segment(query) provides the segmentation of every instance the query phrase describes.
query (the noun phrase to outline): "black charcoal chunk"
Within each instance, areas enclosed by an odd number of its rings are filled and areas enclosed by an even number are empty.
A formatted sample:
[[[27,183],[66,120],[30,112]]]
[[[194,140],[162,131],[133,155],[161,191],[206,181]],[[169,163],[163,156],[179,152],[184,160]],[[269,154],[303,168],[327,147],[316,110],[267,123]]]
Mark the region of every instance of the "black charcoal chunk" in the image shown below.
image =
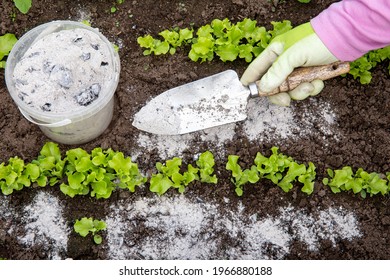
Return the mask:
[[[84,61],[86,61],[90,59],[91,57],[91,53],[84,53],[79,57]]]
[[[82,37],[78,37],[74,39],[73,42],[77,43],[82,41],[84,39]]]
[[[45,103],[42,107],[41,105],[41,109],[44,111],[49,112],[51,111],[51,105],[53,104],[49,103]]]
[[[21,85],[28,85],[28,82],[26,80],[16,79],[16,84]]]
[[[47,74],[50,74],[55,66],[51,61],[47,60],[45,62],[44,60],[43,67],[43,72]]]
[[[29,58],[33,58],[31,57],[37,56],[41,53],[39,52],[35,52],[31,54],[27,57]]]
[[[70,70],[61,65],[55,65],[51,72],[51,75],[57,82],[61,87],[66,88],[68,89],[73,83],[72,75]]]
[[[99,50],[99,44],[91,44],[91,47],[96,50]]]
[[[110,63],[102,61],[101,64],[101,66],[106,66]]]
[[[24,92],[22,92],[18,94],[19,99],[23,101],[24,101],[24,99],[27,95],[28,97],[28,94]]]
[[[99,94],[101,90],[101,88],[100,84],[97,83],[93,84],[84,90],[77,95],[75,97],[76,102],[80,105],[82,106],[86,106],[90,104],[99,97]]]
[[[35,71],[39,71],[36,69],[32,66],[31,66],[26,70],[30,73],[31,73]]]

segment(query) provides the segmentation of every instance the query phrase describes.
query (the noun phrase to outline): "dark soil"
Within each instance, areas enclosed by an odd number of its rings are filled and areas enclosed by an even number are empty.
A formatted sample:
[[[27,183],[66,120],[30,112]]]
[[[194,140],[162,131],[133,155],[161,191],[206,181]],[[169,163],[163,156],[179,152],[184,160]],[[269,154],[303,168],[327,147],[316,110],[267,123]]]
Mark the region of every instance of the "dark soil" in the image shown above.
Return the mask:
[[[279,1],[254,0],[207,1],[203,0],[175,1],[125,0],[114,14],[109,12],[115,1],[60,0],[56,1],[33,1],[33,6],[26,16],[16,11],[11,1],[1,0],[0,11],[1,16],[0,35],[9,32],[21,37],[25,32],[38,25],[54,20],[78,20],[87,19],[114,43],[119,45],[122,70],[119,86],[116,93],[116,106],[114,119],[105,133],[93,141],[78,146],[89,151],[98,146],[119,150],[130,156],[137,144],[136,137],[141,133],[131,125],[134,114],[152,97],[170,88],[228,69],[234,69],[241,75],[247,65],[244,61],[225,63],[215,60],[209,63],[196,63],[191,61],[183,50],[172,56],[144,56],[136,41],[137,37],[148,33],[155,35],[162,30],[177,26],[182,27],[206,25],[216,18],[228,18],[234,22],[246,17],[257,20],[258,24],[270,28],[270,21],[290,20],[294,26],[306,22],[335,1],[317,0],[305,5],[293,0],[283,1],[277,5],[270,3]],[[355,213],[363,236],[350,240],[340,240],[334,248],[325,239],[317,252],[309,251],[296,240],[285,259],[390,259],[390,197],[379,196],[363,199],[350,193],[334,194],[321,183],[327,168],[337,169],[348,165],[356,169],[360,167],[370,172],[387,173],[390,169],[390,81],[386,65],[378,65],[373,72],[373,81],[368,85],[362,85],[349,76],[336,78],[326,82],[326,87],[317,98],[328,102],[337,116],[337,125],[343,136],[336,141],[329,140],[325,146],[322,137],[308,136],[298,140],[286,139],[280,146],[280,151],[303,163],[314,162],[317,168],[317,181],[314,194],[307,196],[296,188],[287,194],[273,185],[246,188],[241,198],[236,196],[225,167],[226,159],[225,154],[216,158],[219,181],[217,188],[195,183],[188,187],[185,193],[186,197],[218,202],[228,198],[233,202],[241,201],[250,213],[274,214],[277,208],[288,203],[297,208],[309,212],[330,207],[342,207]],[[45,142],[50,141],[37,126],[23,118],[8,93],[4,79],[4,71],[0,71],[0,152],[0,162],[6,162],[10,157],[18,156],[27,161],[35,159]],[[118,190],[108,200],[98,200],[87,197],[67,198],[56,187],[42,189],[26,189],[9,196],[9,204],[16,209],[21,209],[33,199],[37,192],[49,192],[61,199],[65,205],[65,215],[70,227],[75,219],[85,216],[105,217],[110,206],[118,200],[126,200],[130,202],[138,197],[155,195],[143,189],[129,195]],[[22,247],[7,229],[18,223],[18,219],[7,219],[0,216],[0,258],[15,259],[48,259],[50,255],[40,246]],[[272,141],[249,141],[242,132],[238,123],[233,141],[223,144],[226,154],[238,154],[244,164],[250,164],[258,151],[269,155]],[[99,246],[72,233],[66,251],[61,258],[86,259],[107,259],[106,245]],[[157,152],[144,151],[137,159],[140,169],[152,172],[156,161],[162,161]],[[189,162],[194,153],[216,148],[198,139],[188,150],[178,156]],[[235,247],[234,240],[226,240],[225,247]],[[75,146],[59,145],[64,152]],[[297,108],[310,101],[306,100],[294,104]],[[167,196],[180,195],[175,191],[170,191]],[[147,232],[139,232],[138,236],[147,235]]]

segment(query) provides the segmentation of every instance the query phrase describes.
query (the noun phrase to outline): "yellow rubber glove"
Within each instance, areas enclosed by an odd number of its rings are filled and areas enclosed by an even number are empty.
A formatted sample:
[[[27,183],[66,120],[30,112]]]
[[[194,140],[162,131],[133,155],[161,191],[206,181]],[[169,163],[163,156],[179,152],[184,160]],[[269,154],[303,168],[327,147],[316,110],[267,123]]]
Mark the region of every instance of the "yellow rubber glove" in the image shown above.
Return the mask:
[[[259,87],[262,92],[270,92],[279,86],[296,67],[325,65],[339,60],[329,51],[316,34],[309,23],[305,23],[292,29],[289,31],[274,38],[269,45],[248,67],[241,78],[241,81],[245,86],[260,79]],[[310,83],[303,83],[293,90],[287,93],[280,93],[269,97],[270,101],[275,104],[283,106],[289,106],[291,99],[300,100],[304,99],[309,96],[317,95],[324,87],[323,81],[316,80]]]

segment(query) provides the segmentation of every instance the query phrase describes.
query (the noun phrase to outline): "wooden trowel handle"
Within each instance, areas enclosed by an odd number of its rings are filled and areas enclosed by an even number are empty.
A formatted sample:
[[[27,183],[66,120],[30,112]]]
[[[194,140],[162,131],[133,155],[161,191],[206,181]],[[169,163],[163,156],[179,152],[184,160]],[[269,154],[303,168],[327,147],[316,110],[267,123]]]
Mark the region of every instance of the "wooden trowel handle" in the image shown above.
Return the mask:
[[[331,64],[319,66],[307,67],[301,67],[294,70],[280,86],[273,91],[268,93],[259,91],[259,96],[268,96],[276,94],[282,92],[287,92],[292,90],[302,83],[305,82],[309,82],[320,79],[321,80],[326,80],[349,72],[350,67],[348,62],[336,62]],[[259,81],[255,81],[256,85],[259,90]]]

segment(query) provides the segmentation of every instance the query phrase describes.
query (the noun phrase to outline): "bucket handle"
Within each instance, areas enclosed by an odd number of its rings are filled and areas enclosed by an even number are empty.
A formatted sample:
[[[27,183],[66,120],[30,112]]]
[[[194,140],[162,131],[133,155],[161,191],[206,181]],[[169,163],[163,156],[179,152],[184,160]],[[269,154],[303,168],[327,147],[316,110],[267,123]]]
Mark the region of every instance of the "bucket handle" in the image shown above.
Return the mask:
[[[55,127],[59,127],[67,125],[71,123],[72,122],[70,119],[66,119],[53,123],[41,123],[37,122],[34,120],[26,113],[20,108],[19,109],[19,110],[24,117],[29,121],[34,124],[41,126],[52,128]]]

